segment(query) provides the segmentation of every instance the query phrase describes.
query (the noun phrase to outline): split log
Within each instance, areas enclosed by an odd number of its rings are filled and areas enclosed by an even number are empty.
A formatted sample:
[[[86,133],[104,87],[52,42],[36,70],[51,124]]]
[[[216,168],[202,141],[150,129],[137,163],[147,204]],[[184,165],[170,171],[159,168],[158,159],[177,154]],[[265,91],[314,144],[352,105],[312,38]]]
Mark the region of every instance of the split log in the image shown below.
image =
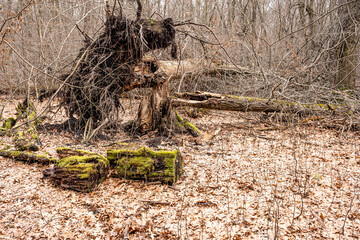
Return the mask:
[[[29,163],[38,163],[46,165],[46,164],[55,163],[56,161],[56,159],[45,155],[30,153],[31,152],[16,151],[4,150],[0,150],[0,156],[15,159],[13,160],[21,161]]]
[[[259,112],[280,112],[301,114],[306,115],[316,113],[331,113],[335,112],[344,113],[349,113],[349,109],[342,105],[328,104],[307,104],[271,99],[264,99],[258,98],[216,94],[203,92],[197,92],[193,93],[183,93],[175,94],[176,98],[172,99],[170,103],[174,106],[186,106],[190,107],[211,109],[233,111],[241,111],[246,112],[250,111]]]
[[[111,149],[107,150],[107,157],[112,165],[115,165],[117,170],[117,177],[129,179],[135,179],[149,181],[160,181],[163,183],[173,184],[178,180],[183,171],[183,159],[180,151],[167,151],[163,150],[155,151],[145,147],[141,147],[128,144],[123,144],[123,146],[118,149],[114,150]]]
[[[81,192],[91,192],[95,187],[106,179],[108,172],[109,166],[109,162],[106,158],[99,154],[92,154],[94,155],[72,156],[63,158],[57,162],[55,167],[44,170],[44,178],[50,178],[50,180],[54,185],[73,190]]]

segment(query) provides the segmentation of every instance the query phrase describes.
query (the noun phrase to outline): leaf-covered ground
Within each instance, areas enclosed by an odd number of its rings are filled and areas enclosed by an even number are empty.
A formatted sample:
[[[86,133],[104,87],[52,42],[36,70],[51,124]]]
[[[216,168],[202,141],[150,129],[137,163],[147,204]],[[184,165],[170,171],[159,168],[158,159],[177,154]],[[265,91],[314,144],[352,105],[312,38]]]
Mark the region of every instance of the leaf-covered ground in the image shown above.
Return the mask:
[[[270,119],[260,114],[209,111],[205,116],[191,120],[205,132],[221,131],[211,140],[201,142],[186,135],[178,135],[176,141],[162,140],[161,147],[180,148],[185,158],[184,173],[179,182],[171,186],[109,178],[92,193],[86,194],[57,188],[42,178],[42,172],[47,166],[18,162],[0,157],[0,239],[118,239],[127,235],[132,239],[273,239],[277,237],[281,239],[359,239],[360,232],[360,133],[338,127],[325,129],[326,121],[310,120],[289,127],[277,129],[270,125]],[[111,135],[109,139],[95,141],[86,146],[81,145],[79,139],[67,132],[59,132],[42,129],[39,134],[43,144],[41,151],[48,152],[54,156],[56,147],[71,146],[104,153],[109,144],[130,139],[129,135],[120,131]],[[1,137],[1,149],[12,143],[10,137]],[[6,106],[5,117],[12,115],[15,102]],[[63,121],[59,115],[44,122],[54,123]],[[154,136],[149,135],[138,138],[142,143],[151,140]],[[136,106],[129,103],[127,112],[136,112]],[[7,99],[1,98],[1,105]]]

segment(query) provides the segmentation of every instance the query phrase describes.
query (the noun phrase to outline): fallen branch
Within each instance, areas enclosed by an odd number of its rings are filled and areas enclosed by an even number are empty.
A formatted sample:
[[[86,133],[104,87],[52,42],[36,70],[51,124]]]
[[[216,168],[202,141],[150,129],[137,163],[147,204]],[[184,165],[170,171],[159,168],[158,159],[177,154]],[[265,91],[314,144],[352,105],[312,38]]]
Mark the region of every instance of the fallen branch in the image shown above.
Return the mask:
[[[49,157],[45,155],[30,153],[31,152],[16,151],[4,150],[0,150],[0,156],[15,159],[13,160],[21,161],[29,163],[38,163],[46,165],[50,163],[55,163],[57,159]]]

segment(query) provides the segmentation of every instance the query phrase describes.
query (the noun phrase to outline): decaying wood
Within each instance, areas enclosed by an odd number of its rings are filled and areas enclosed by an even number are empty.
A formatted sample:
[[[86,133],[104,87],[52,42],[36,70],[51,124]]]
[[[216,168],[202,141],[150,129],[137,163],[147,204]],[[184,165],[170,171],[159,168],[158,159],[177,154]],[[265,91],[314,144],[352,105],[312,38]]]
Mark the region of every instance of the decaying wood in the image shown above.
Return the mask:
[[[20,151],[0,150],[0,156],[15,159],[13,160],[21,161],[29,163],[38,163],[46,165],[47,164],[56,162],[56,159],[45,155],[31,153],[29,152]]]
[[[95,187],[106,179],[109,167],[109,162],[106,158],[99,154],[90,154],[90,152],[86,152],[86,154],[81,156],[77,155],[63,158],[57,162],[55,167],[46,169],[43,173],[45,178],[49,178],[54,185],[73,190],[81,192],[91,192]]]
[[[349,112],[346,106],[330,104],[305,104],[294,102],[285,101],[273,99],[262,99],[258,98],[237,96],[224,95],[202,92],[197,92],[193,93],[183,93],[175,94],[176,97],[170,101],[173,106],[186,106],[200,108],[233,111],[241,111],[246,112],[250,111],[259,112],[281,112],[302,114],[306,115],[316,113]]]
[[[123,144],[117,149],[109,149],[107,152],[107,157],[112,165],[116,166],[117,172],[117,176],[121,178],[132,179],[138,179],[148,181],[159,181],[171,184],[175,183],[179,178],[183,170],[183,159],[180,151],[167,151],[163,150],[155,151],[148,148],[129,144]]]
[[[145,56],[141,64],[137,65],[135,68],[135,73],[139,75],[143,75],[152,74],[155,72],[162,72],[165,76],[172,77],[172,79],[182,77],[186,74],[236,74],[240,73],[245,74],[255,74],[249,70],[245,68],[241,68],[237,66],[226,64],[213,62],[205,59],[187,59],[179,61],[169,60],[158,60],[149,56]]]

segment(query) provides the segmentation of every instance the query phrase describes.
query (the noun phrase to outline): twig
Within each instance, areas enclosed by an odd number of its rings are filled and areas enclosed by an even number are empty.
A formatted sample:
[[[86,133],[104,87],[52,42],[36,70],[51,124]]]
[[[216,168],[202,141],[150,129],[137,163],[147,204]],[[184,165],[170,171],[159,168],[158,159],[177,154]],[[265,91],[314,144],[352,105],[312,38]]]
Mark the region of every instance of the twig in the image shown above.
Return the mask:
[[[347,2],[336,7],[325,13],[315,20],[307,25],[288,34],[282,37],[274,42],[268,45],[270,46],[270,47],[274,45],[288,37],[298,32],[300,32],[312,25],[314,24],[334,11],[342,7],[358,1],[359,0],[352,0],[354,1]]]
[[[79,29],[81,28],[77,25],[79,24],[75,24],[76,27],[79,31],[84,37],[85,38],[85,42],[89,43],[93,42],[93,40],[89,35],[88,37],[88,33],[87,35],[83,30]]]
[[[15,16],[9,18],[4,21],[0,28],[0,33],[1,33],[7,22],[13,19],[18,18],[31,4],[35,1],[31,0],[25,5],[25,7],[20,10]],[[6,30],[4,34],[3,34],[1,38],[0,45],[5,41],[4,39],[6,35],[9,31],[10,30]]]
[[[355,193],[351,200],[349,209],[348,210],[346,214],[342,228],[342,235],[344,235],[345,227],[348,216],[352,208],[354,199],[356,199],[357,195]]]
[[[230,62],[242,73],[243,73],[243,70],[235,64],[231,57],[220,41],[219,39],[213,30],[209,29],[211,28],[204,24],[201,24],[192,22],[188,21],[190,22],[185,22],[174,24],[174,27],[184,25],[193,25],[203,27],[205,28],[211,33],[218,43],[218,46],[224,51],[226,55],[229,59]]]

